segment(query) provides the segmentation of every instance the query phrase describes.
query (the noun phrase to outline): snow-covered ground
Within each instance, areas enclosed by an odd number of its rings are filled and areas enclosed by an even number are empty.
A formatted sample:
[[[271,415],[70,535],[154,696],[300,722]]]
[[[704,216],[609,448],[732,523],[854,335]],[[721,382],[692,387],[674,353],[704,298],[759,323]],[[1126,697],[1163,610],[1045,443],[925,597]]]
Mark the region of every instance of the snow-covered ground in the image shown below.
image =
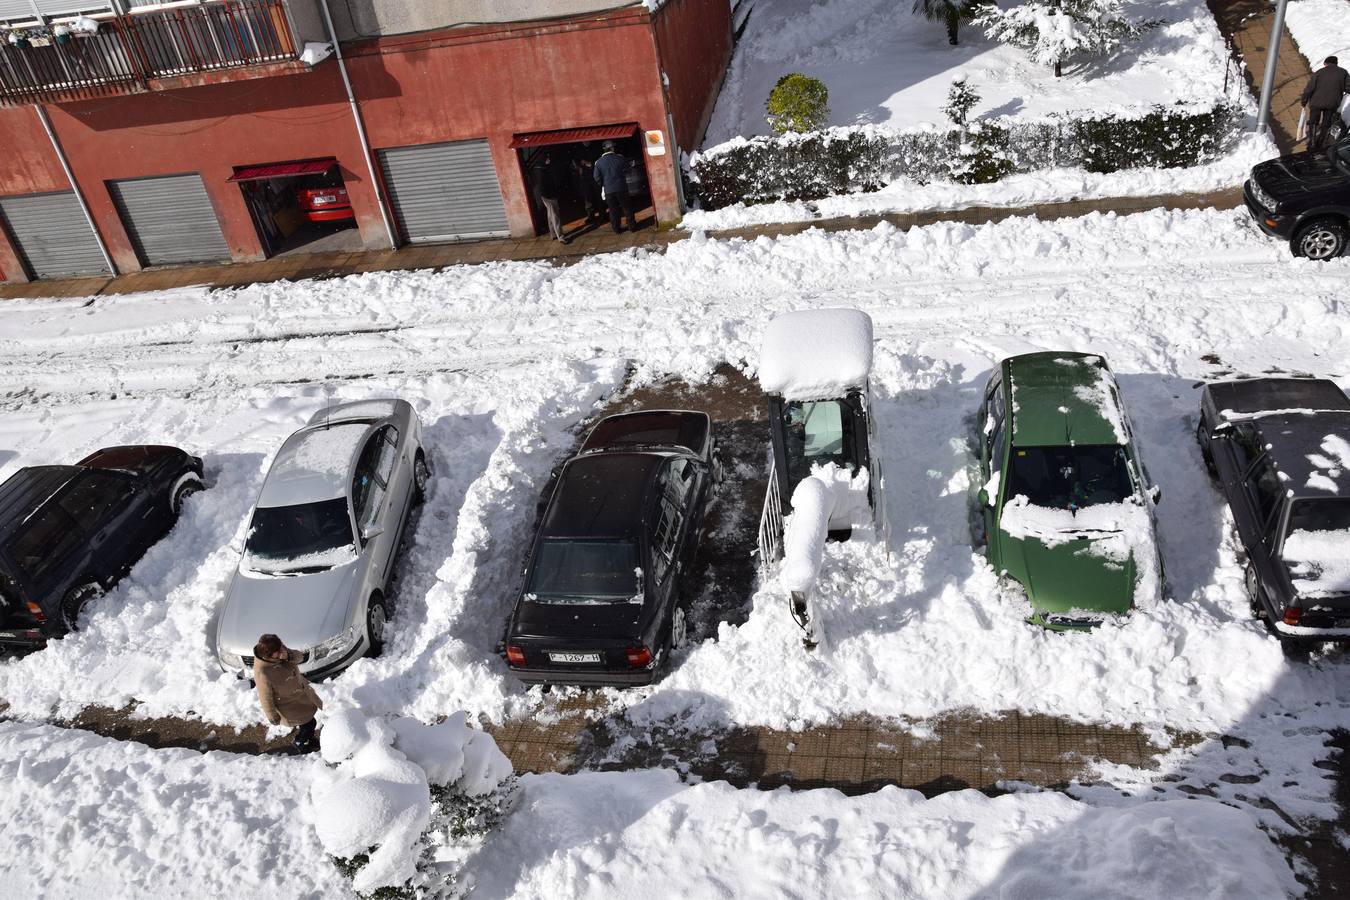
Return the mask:
[[[1328,56],[1337,56],[1343,68],[1350,66],[1350,0],[1291,0],[1286,10],[1286,26],[1302,54],[1307,60],[1311,69],[1316,71]]]
[[[763,105],[778,78],[794,71],[822,79],[829,91],[830,125],[873,124],[896,128],[946,121],[941,111],[953,76],[963,73],[982,99],[972,112],[974,118],[999,116],[1036,117],[1073,112],[1138,112],[1154,104],[1192,103],[1207,107],[1224,97],[1226,48],[1204,0],[1161,0],[1125,3],[1128,13],[1139,18],[1161,18],[1168,22],[1107,62],[1081,61],[1067,67],[1060,79],[1048,67],[1032,62],[1023,51],[988,40],[977,26],[962,26],[960,46],[950,47],[944,26],[913,14],[909,0],[749,0],[749,19],[706,133],[705,147],[738,137],[770,133]]]
[[[1256,231],[1243,212],[1160,212],[1045,222],[1022,218],[980,227],[954,224],[719,242],[697,235],[666,249],[590,257],[566,268],[515,262],[214,291],[197,288],[88,301],[13,301],[0,306],[0,479],[23,465],[68,461],[115,442],[174,442],[204,456],[209,489],[188,501],[183,519],[91,613],[80,632],[24,659],[0,662],[0,693],[9,717],[38,720],[93,704],[141,703],[141,712],[239,724],[259,721],[254,694],[218,670],[210,649],[211,623],[238,555],[247,514],[272,452],[326,400],[406,396],[421,414],[435,476],[402,570],[387,652],[318,687],[329,705],[431,718],[460,709],[494,720],[548,708],[544,694],[523,689],[493,652],[513,596],[540,489],[582,420],[630,374],[637,384],[671,372],[696,382],[723,361],[749,366],[769,317],[786,309],[854,305],[870,313],[877,330],[872,388],[886,474],[892,555],[865,543],[829,546],[818,605],[828,642],[808,656],[774,583],[755,594],[747,620],[676,656],[674,672],[652,688],[607,694],[617,712],[641,723],[805,725],[860,714],[914,720],[964,708],[991,714],[1014,709],[1096,722],[1141,724],[1163,742],[1169,728],[1240,737],[1171,751],[1165,766],[1213,781],[1217,795],[1269,829],[1285,827],[1263,800],[1294,816],[1331,815],[1329,783],[1318,768],[1324,732],[1349,720],[1350,678],[1338,654],[1308,667],[1286,663],[1276,642],[1249,619],[1230,516],[1206,476],[1193,440],[1200,380],[1229,372],[1306,371],[1349,382],[1350,327],[1342,304],[1350,260],[1312,265]],[[1052,635],[1029,627],[970,542],[971,418],[990,367],[1007,354],[1047,348],[1102,352],[1118,374],[1148,469],[1163,491],[1158,532],[1169,583],[1166,602],[1087,635]],[[1160,807],[1113,816],[1092,810],[1183,796],[1150,773],[1106,768],[1099,775],[1118,788],[1083,788],[1074,800],[951,801],[929,808],[898,791],[867,800],[768,799],[707,786],[662,804],[653,823],[583,813],[539,823],[514,815],[503,846],[541,847],[538,829],[558,834],[540,868],[600,871],[644,840],[665,846],[672,816],[718,816],[749,824],[740,856],[786,849],[767,822],[842,852],[861,837],[832,838],[828,821],[960,816],[960,803],[987,804],[977,838],[1039,855],[1061,852],[1001,818],[1033,816],[1042,831],[1083,821],[1083,834],[1166,835]],[[75,750],[15,724],[0,733],[0,762],[48,773],[24,783],[31,806],[62,793]],[[137,853],[186,853],[146,834],[153,825],[130,815],[126,843]],[[17,817],[38,847],[60,839],[56,819],[31,809]],[[203,781],[216,763],[176,751],[152,758]],[[1217,819],[1193,827],[1249,856],[1237,825]],[[271,807],[226,800],[224,820],[276,819]],[[900,885],[923,883],[902,858],[885,876]],[[248,761],[257,779],[293,780],[290,770]],[[946,827],[945,852],[959,854],[964,825]],[[979,868],[950,890],[965,893],[996,869]],[[75,826],[92,860],[113,852]],[[78,755],[94,767],[105,753],[148,754],[112,746]],[[543,778],[525,785],[525,796],[546,799],[554,789]],[[538,895],[531,869],[521,869],[520,894]],[[1233,770],[1257,775],[1256,784],[1217,781]],[[5,861],[2,885],[30,876]],[[660,793],[635,781],[614,790]],[[320,867],[309,843],[294,853]],[[885,868],[869,855],[856,872]]]

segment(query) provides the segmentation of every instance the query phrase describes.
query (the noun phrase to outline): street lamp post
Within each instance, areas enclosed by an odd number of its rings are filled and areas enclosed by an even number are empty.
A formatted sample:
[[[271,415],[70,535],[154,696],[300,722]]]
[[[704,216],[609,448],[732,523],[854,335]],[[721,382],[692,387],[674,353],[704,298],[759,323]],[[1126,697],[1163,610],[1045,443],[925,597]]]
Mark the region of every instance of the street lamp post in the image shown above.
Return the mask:
[[[1272,98],[1274,90],[1280,43],[1283,31],[1288,0],[1277,0],[1277,6],[1273,22],[1259,105],[1257,132],[1264,133],[1269,130]]]

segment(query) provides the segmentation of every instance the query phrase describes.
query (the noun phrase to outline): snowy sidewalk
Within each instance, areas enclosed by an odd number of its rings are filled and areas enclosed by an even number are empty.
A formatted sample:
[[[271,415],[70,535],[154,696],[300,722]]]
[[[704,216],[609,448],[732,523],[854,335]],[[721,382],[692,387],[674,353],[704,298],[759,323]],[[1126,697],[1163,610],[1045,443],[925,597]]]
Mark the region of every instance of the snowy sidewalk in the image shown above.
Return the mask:
[[[1274,11],[1268,0],[1208,0],[1208,4],[1221,31],[1242,56],[1247,66],[1246,79],[1253,96],[1259,98],[1262,80],[1267,62]],[[1272,134],[1283,153],[1294,152],[1300,111],[1300,95],[1311,73],[1306,60],[1296,46],[1286,26],[1281,35],[1275,89],[1271,109]]]
[[[689,232],[677,229],[647,229],[621,234],[591,232],[562,247],[547,237],[435,245],[410,245],[397,250],[323,253],[282,257],[259,262],[196,266],[160,267],[114,277],[41,280],[25,284],[0,284],[0,299],[77,297],[148,292],[197,285],[225,288],[282,281],[329,278],[368,272],[429,269],[488,262],[546,260],[567,264],[588,256],[637,248],[658,249],[689,238]],[[1044,221],[1083,216],[1095,212],[1112,212],[1124,215],[1152,209],[1178,210],[1239,207],[1242,202],[1241,189],[1236,188],[1212,193],[1167,195],[1046,203],[1013,208],[979,206],[754,226],[717,232],[720,237],[773,237],[799,233],[815,227],[829,232],[871,228],[884,220],[903,230],[944,221],[984,224],[1019,216],[1033,216]]]

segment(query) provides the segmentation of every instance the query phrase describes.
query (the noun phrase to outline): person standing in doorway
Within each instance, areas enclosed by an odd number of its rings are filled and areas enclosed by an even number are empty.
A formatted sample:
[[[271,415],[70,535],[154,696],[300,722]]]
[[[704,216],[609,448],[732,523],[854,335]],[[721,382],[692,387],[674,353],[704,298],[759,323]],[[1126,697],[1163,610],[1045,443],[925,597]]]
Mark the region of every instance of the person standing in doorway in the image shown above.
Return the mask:
[[[1333,127],[1341,122],[1340,108],[1346,94],[1350,94],[1350,73],[1339,66],[1337,57],[1329,56],[1323,66],[1310,79],[1301,97],[1302,106],[1308,111],[1307,144],[1309,150],[1320,150],[1327,144]]]
[[[594,168],[594,180],[601,186],[608,209],[611,227],[616,234],[622,232],[621,213],[627,220],[629,229],[636,231],[636,224],[632,207],[632,202],[628,192],[626,175],[629,164],[628,160],[616,152],[614,141],[605,141],[603,145],[604,152],[596,162]]]
[[[594,165],[596,158],[591,142],[583,142],[578,149],[572,161],[577,193],[583,198],[587,223],[602,221],[605,217],[599,186],[594,178]]]
[[[273,725],[285,725],[296,728],[293,744],[299,753],[313,752],[320,747],[315,735],[317,725],[315,715],[324,706],[312,686],[297,667],[302,658],[301,652],[288,649],[276,634],[262,634],[254,648],[253,676],[263,713],[268,722]]]
[[[542,157],[531,169],[531,182],[537,197],[545,208],[550,237],[567,245],[570,241],[562,229],[559,209],[559,200],[561,192],[561,184],[557,168],[553,163],[551,156],[546,151]]]

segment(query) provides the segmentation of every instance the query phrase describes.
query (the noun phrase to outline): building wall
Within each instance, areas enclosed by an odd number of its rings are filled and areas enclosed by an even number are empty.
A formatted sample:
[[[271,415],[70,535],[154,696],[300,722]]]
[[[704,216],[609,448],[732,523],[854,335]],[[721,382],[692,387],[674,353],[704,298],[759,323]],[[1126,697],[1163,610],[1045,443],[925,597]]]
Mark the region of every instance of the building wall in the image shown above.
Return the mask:
[[[70,186],[34,109],[28,106],[0,108],[0,159],[0,195],[18,195],[70,190]],[[27,280],[17,253],[4,228],[0,226],[0,280],[21,281]]]
[[[455,27],[552,19],[642,5],[640,0],[328,0],[334,26],[343,42]]]
[[[700,143],[733,51],[730,0],[668,0],[655,15],[653,24],[662,67],[668,81],[669,106],[675,129],[675,141],[682,150],[691,151]]]

